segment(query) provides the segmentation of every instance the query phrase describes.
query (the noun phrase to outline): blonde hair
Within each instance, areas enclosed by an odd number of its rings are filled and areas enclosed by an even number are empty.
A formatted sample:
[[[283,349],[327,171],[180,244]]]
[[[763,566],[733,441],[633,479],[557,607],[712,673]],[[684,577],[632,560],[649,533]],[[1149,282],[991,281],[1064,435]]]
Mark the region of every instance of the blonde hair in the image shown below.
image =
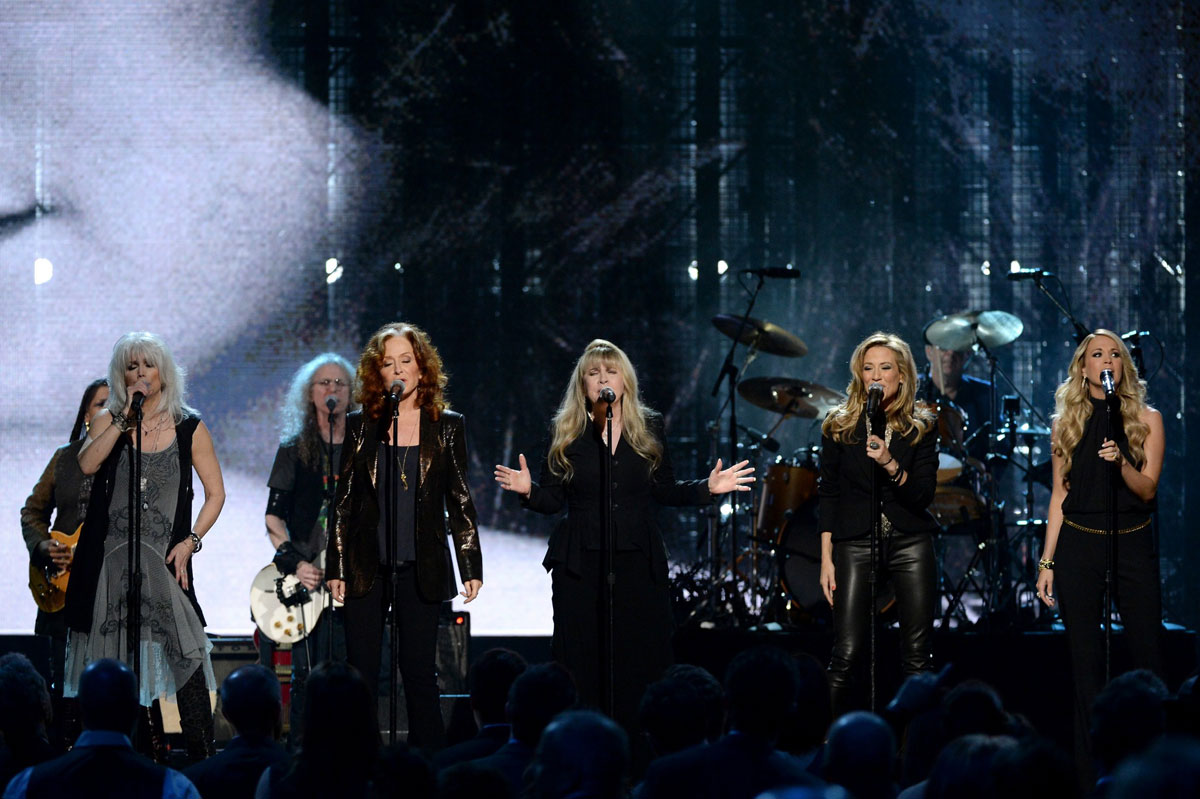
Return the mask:
[[[1120,336],[1107,329],[1097,329],[1083,339],[1073,354],[1066,380],[1055,390],[1054,435],[1051,446],[1053,454],[1063,458],[1062,478],[1064,483],[1072,465],[1074,451],[1081,439],[1093,409],[1085,376],[1084,363],[1088,348],[1096,337],[1105,336],[1115,342],[1122,364],[1122,378],[1115,389],[1132,460],[1139,466],[1144,460],[1144,443],[1150,428],[1140,417],[1149,407],[1146,401],[1146,384],[1140,378],[1127,348]]]
[[[866,338],[857,345],[850,360],[851,381],[846,388],[847,399],[827,415],[822,425],[822,433],[841,443],[856,443],[852,436],[866,405],[867,390],[862,378],[862,370],[866,352],[874,346],[884,346],[895,354],[900,374],[899,392],[886,409],[887,426],[904,436],[916,429],[914,442],[919,441],[932,427],[934,420],[932,413],[924,407],[915,403],[917,387],[915,362],[909,345],[896,334],[877,331]]]
[[[128,400],[128,388],[125,381],[125,373],[128,365],[135,357],[144,357],[149,364],[157,368],[161,387],[160,404],[177,425],[188,415],[195,415],[196,411],[185,403],[186,385],[186,372],[176,361],[163,340],[156,334],[143,331],[133,331],[125,334],[115,343],[110,361],[108,379],[110,394],[106,407],[112,415],[123,410]]]
[[[575,365],[572,376],[552,421],[552,440],[548,459],[550,471],[568,483],[573,477],[573,468],[566,454],[567,447],[585,432],[591,418],[591,403],[586,393],[585,374],[594,365],[615,366],[621,375],[625,391],[620,401],[622,409],[622,435],[638,455],[651,463],[651,472],[658,467],[662,457],[662,444],[649,429],[647,418],[653,411],[642,402],[639,394],[636,373],[627,355],[613,343],[602,339],[596,339],[589,343]]]

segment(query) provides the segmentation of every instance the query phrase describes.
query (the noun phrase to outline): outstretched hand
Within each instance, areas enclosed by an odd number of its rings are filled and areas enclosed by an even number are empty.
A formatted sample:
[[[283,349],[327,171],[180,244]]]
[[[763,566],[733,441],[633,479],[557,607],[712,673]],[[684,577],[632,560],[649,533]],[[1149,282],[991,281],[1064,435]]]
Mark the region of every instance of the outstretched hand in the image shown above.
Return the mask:
[[[496,465],[494,474],[496,482],[505,490],[513,491],[523,496],[528,496],[531,491],[532,479],[524,454],[519,454],[519,469],[515,470],[502,465]]]
[[[718,459],[707,481],[709,492],[714,495],[728,493],[734,491],[750,491],[751,487],[747,484],[754,482],[755,478],[751,476],[754,471],[754,467],[748,466],[749,460],[744,460],[726,469],[722,469],[722,460]]]

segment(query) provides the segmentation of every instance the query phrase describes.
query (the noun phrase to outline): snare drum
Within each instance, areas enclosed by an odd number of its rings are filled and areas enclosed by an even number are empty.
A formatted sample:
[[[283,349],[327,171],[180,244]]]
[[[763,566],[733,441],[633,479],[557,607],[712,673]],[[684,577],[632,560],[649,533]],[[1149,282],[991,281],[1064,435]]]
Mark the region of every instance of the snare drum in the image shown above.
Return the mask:
[[[976,492],[969,488],[959,486],[939,485],[936,489],[934,498],[929,509],[939,523],[945,530],[950,531],[954,528],[976,522],[986,517],[986,503]]]

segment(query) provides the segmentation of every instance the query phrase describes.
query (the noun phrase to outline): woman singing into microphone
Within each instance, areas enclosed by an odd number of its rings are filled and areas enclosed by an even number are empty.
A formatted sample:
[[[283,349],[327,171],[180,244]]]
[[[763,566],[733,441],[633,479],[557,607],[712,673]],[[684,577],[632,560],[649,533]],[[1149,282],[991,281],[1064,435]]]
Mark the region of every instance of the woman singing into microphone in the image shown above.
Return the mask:
[[[638,391],[637,376],[627,355],[613,343],[598,338],[589,344],[577,362],[552,423],[552,442],[538,482],[533,482],[524,455],[519,455],[519,470],[497,465],[494,478],[504,489],[518,493],[526,507],[550,515],[567,508],[567,515],[553,531],[543,566],[552,573],[553,641],[554,658],[573,672],[582,702],[599,706],[604,699],[606,635],[605,548],[601,519],[603,495],[602,474],[605,444],[611,448],[613,526],[615,541],[613,626],[615,631],[613,712],[617,722],[631,726],[644,689],[672,662],[671,635],[673,627],[667,571],[667,553],[655,517],[654,504],[678,506],[709,504],[713,495],[750,490],[752,468],[745,461],[723,470],[720,459],[706,480],[676,481],[665,445],[662,416],[644,405]],[[605,412],[612,405],[612,443],[606,442]]]
[[[850,360],[851,381],[846,390],[849,398],[824,419],[819,496],[821,543],[820,585],[833,609],[834,640],[829,673],[836,715],[860,705],[856,695],[859,673],[869,655],[869,634],[875,611],[870,605],[871,537],[877,524],[881,534],[875,545],[877,574],[891,576],[900,618],[901,664],[905,676],[932,669],[932,630],[937,598],[933,534],[938,524],[928,510],[936,488],[937,454],[933,415],[913,401],[917,387],[915,363],[908,344],[895,334],[876,332],[858,344]],[[875,418],[867,420],[870,393],[879,391]]]
[[[1121,338],[1108,330],[1098,330],[1086,337],[1074,352],[1066,380],[1056,389],[1052,439],[1052,490],[1047,517],[1047,532],[1037,580],[1038,597],[1050,608],[1059,600],[1071,656],[1075,690],[1077,734],[1087,734],[1091,705],[1103,682],[1102,623],[1111,474],[1116,473],[1114,597],[1120,612],[1135,667],[1148,668],[1162,675],[1159,566],[1150,522],[1164,455],[1164,429],[1161,414],[1145,403],[1146,389]],[[1112,399],[1119,409],[1111,428],[1104,378],[1110,376]]]
[[[409,745],[440,749],[446,737],[440,710],[435,657],[440,607],[456,594],[446,530],[452,535],[466,602],[474,600],[482,585],[482,564],[475,508],[467,484],[468,457],[463,416],[450,410],[443,394],[447,383],[440,355],[425,331],[406,323],[390,323],[373,333],[358,364],[356,398],[363,407],[347,416],[332,538],[328,545],[325,577],[335,599],[343,600],[347,657],[376,693],[386,610],[390,607],[399,616],[400,640],[396,658],[402,679],[410,728]],[[383,477],[394,468],[398,496],[391,497]],[[397,439],[393,440],[391,390],[396,394]],[[397,583],[394,595],[391,580],[394,565]],[[385,512],[392,501],[394,512]]]

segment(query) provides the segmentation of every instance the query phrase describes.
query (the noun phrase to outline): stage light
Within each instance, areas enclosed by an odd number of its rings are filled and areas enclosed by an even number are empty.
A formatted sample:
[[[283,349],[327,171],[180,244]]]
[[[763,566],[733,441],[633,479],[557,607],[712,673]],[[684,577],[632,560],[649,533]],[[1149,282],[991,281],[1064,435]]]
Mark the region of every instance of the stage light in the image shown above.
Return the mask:
[[[1019,272],[1021,268],[1020,264],[1018,260],[1015,259],[1010,262],[1010,272],[1015,273]]]
[[[689,277],[693,282],[698,280],[699,273],[697,261],[693,260],[687,267],[687,272]]]
[[[990,261],[984,260],[981,266],[982,273],[986,276],[990,276],[991,272],[991,268]]]
[[[326,281],[328,285],[334,284],[343,275],[344,270],[336,258],[328,258],[325,264]]]
[[[719,260],[717,263],[717,270],[719,275],[723,275],[727,273],[729,268],[728,263],[724,260]]]
[[[53,266],[50,260],[45,258],[37,258],[34,262],[34,281],[35,285],[41,285],[46,283],[52,279],[53,275]]]

